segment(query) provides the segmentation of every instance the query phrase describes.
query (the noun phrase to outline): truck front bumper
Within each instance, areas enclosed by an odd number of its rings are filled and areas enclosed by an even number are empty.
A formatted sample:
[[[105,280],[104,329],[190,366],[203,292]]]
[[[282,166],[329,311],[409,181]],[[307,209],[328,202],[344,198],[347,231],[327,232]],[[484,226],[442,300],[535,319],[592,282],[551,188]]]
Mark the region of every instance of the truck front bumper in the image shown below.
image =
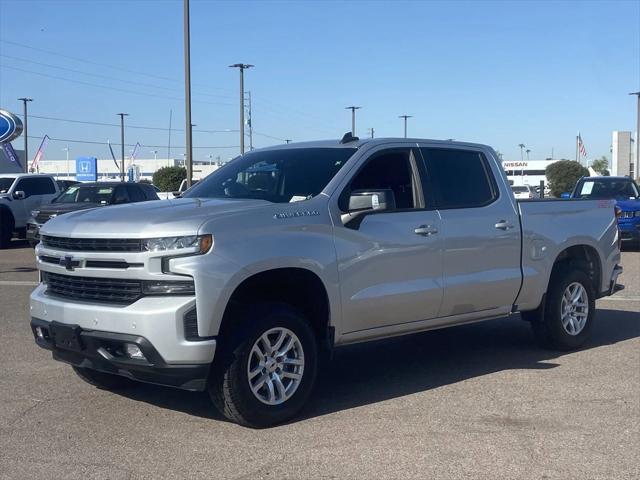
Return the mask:
[[[194,341],[185,339],[185,316],[195,308],[195,298],[186,296],[144,297],[129,305],[101,305],[59,298],[46,293],[46,285],[41,284],[31,293],[30,306],[33,332],[37,345],[52,350],[54,358],[74,365],[117,374],[138,380],[192,390],[202,390],[206,383],[207,373],[215,354],[217,339],[209,337]],[[68,346],[57,344],[51,335],[51,324],[62,325],[61,332],[73,328],[79,345]],[[126,343],[136,344],[144,355],[145,360],[135,360],[119,354]],[[48,337],[38,334],[36,327],[46,327]]]
[[[209,370],[209,364],[182,365],[170,365],[165,362],[151,343],[144,336],[85,330],[76,325],[70,325],[31,318],[31,328],[37,345],[51,351],[54,359],[76,366],[118,375],[138,381],[174,387],[194,391],[201,391],[205,389]],[[131,358],[126,354],[128,346],[135,346],[142,355],[142,358]]]

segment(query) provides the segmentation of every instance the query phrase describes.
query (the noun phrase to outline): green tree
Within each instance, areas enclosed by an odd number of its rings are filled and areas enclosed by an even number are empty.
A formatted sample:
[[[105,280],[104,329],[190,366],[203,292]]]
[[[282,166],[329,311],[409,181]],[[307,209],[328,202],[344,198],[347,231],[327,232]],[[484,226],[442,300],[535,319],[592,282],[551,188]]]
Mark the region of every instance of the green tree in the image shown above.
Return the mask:
[[[182,181],[186,178],[186,169],[183,167],[171,166],[161,168],[153,174],[153,184],[157,186],[162,192],[170,192],[178,190]]]
[[[580,178],[589,175],[589,171],[578,162],[570,160],[561,160],[551,164],[546,168],[545,173],[548,180],[552,195],[555,197],[560,197],[562,193],[571,192]]]
[[[607,176],[609,175],[608,164],[608,160],[606,156],[603,156],[599,159],[595,159],[597,160],[592,161],[591,166],[592,169],[598,173],[602,175]]]

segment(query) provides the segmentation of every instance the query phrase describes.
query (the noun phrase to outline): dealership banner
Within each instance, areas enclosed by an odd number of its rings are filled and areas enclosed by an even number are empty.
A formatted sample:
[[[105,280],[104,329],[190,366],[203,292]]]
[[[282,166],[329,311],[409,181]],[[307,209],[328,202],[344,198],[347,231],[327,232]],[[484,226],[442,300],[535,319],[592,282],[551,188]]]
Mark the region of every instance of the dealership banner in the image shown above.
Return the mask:
[[[44,155],[44,151],[46,148],[48,144],[48,142],[50,138],[48,135],[44,135],[44,136],[35,156],[30,168],[32,172],[35,171],[38,166],[39,162],[42,158]]]
[[[22,166],[19,160],[18,156],[10,143],[6,142],[8,143],[4,143],[0,144],[7,159],[12,162],[17,164],[20,168],[22,170]]]

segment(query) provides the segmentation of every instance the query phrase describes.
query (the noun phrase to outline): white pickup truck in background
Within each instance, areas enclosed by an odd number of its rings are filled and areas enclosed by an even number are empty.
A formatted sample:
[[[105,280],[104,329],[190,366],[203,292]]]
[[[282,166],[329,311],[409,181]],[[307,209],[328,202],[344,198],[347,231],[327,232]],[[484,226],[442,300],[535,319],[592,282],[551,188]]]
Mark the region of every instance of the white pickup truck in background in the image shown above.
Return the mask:
[[[0,173],[0,248],[7,248],[14,235],[25,238],[27,221],[31,216],[31,211],[43,204],[48,204],[60,193],[60,189],[53,176],[38,174],[9,174]]]

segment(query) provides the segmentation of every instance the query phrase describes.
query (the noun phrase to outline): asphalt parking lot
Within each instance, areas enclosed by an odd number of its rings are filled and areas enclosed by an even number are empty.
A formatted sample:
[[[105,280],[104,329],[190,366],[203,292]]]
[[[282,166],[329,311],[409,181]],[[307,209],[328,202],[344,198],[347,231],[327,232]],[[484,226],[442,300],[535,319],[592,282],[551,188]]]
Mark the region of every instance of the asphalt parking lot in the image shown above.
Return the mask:
[[[623,252],[625,290],[614,297],[600,300],[592,339],[584,349],[566,355],[537,349],[527,324],[517,319],[500,320],[339,349],[334,360],[323,372],[311,402],[297,421],[271,429],[255,431],[223,421],[210,405],[206,395],[144,385],[122,394],[100,391],[82,382],[67,365],[52,361],[50,354],[34,345],[29,327],[28,297],[37,279],[32,250],[17,241],[12,249],[0,251],[0,478],[130,479],[143,478],[299,479],[303,478],[478,479],[640,479],[640,252]]]

